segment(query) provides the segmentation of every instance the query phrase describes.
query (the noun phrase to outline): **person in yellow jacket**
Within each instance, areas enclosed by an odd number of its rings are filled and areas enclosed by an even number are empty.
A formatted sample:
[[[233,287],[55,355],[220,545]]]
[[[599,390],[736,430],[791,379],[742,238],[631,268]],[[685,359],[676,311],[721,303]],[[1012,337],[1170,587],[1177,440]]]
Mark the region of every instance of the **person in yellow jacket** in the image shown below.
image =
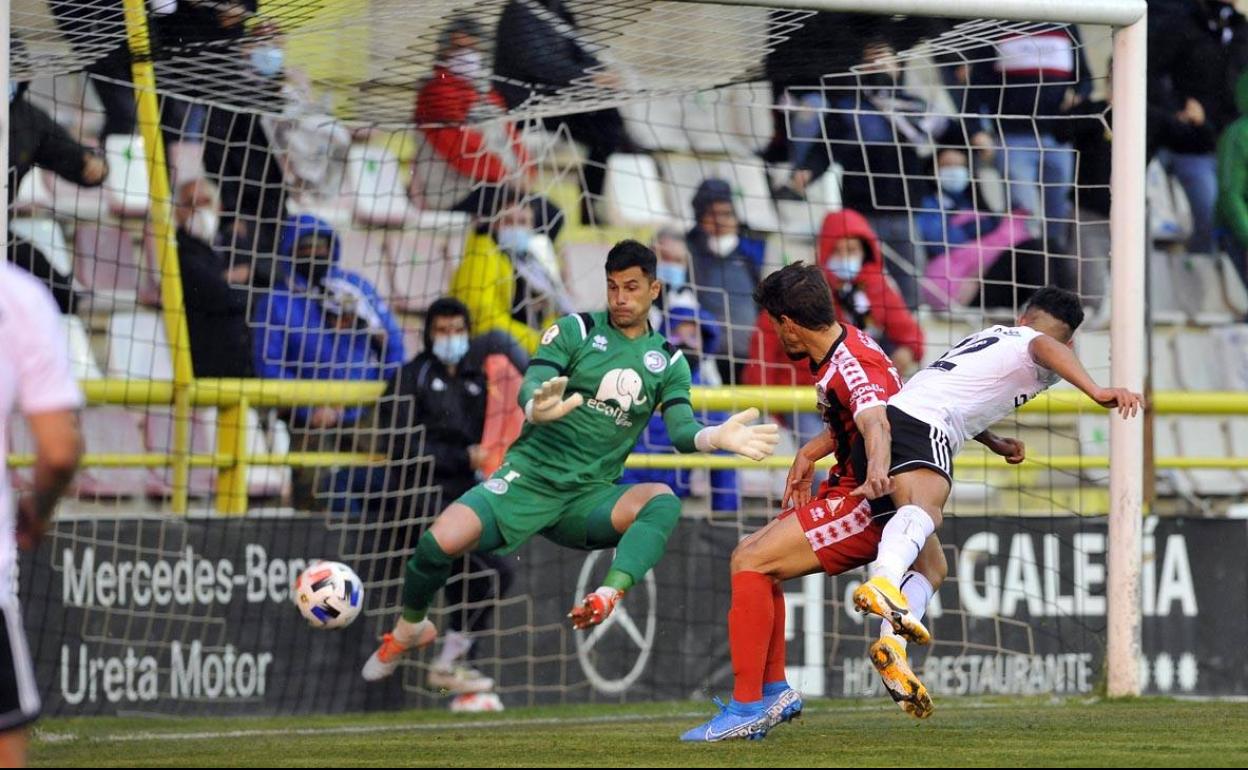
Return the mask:
[[[532,214],[527,206],[513,205],[500,212],[488,231],[469,234],[460,264],[451,279],[450,294],[465,304],[471,313],[473,336],[493,331],[505,332],[530,353],[535,351],[540,341],[541,329],[547,327],[556,313],[571,313],[573,309],[554,265],[553,252],[545,261],[536,255],[542,252],[539,237],[532,229]]]

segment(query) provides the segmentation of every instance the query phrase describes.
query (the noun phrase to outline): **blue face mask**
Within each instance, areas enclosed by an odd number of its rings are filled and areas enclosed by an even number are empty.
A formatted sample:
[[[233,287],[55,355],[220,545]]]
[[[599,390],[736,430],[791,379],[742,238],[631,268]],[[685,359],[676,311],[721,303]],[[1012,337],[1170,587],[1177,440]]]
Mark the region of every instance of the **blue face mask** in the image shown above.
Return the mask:
[[[958,195],[965,191],[969,185],[970,181],[969,169],[965,166],[949,166],[940,168],[938,179],[941,191],[951,195]]]
[[[446,336],[435,337],[433,340],[432,351],[435,356],[447,366],[456,366],[466,354],[469,348],[469,338],[467,334],[454,334]]]
[[[528,253],[532,232],[526,228],[515,226],[506,226],[499,229],[496,236],[496,243],[500,249],[514,255],[522,255]]]
[[[659,262],[656,267],[656,277],[661,281],[663,285],[671,289],[678,289],[684,286],[687,280],[687,271],[685,266],[676,263],[668,262]]]
[[[251,65],[258,74],[264,77],[273,77],[279,74],[282,70],[284,62],[284,54],[281,48],[270,46],[264,46],[252,50],[250,55]]]

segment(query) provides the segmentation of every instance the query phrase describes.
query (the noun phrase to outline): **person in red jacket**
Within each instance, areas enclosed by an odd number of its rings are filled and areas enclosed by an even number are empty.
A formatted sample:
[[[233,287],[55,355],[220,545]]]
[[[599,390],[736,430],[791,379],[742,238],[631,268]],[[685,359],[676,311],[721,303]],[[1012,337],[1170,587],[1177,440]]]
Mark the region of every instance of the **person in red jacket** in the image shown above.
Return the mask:
[[[468,14],[453,15],[441,33],[433,71],[418,93],[413,119],[424,137],[416,154],[415,178],[422,208],[468,212],[484,220],[496,215],[503,202],[521,198],[533,209],[535,229],[555,239],[564,222],[561,210],[531,188],[536,178],[536,166],[527,153],[519,130],[513,122],[500,119],[507,112],[506,104],[490,79],[481,25]]]
[[[879,343],[903,375],[913,371],[923,357],[924,331],[905,303],[892,279],[887,276],[878,239],[865,217],[850,208],[828,213],[824,218],[817,246],[817,260],[833,292],[838,322],[861,328]],[[764,313],[760,314],[751,340],[749,360],[742,373],[742,382],[747,385],[810,386],[814,384],[813,375],[806,366],[790,360]],[[794,426],[802,442],[821,429],[816,414],[799,414]]]

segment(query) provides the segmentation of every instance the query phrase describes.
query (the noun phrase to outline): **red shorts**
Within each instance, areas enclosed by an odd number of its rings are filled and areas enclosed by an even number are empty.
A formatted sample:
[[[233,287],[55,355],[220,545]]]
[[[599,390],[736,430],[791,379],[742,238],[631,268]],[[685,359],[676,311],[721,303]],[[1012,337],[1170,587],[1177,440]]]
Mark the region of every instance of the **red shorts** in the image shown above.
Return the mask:
[[[796,515],[810,545],[826,573],[830,575],[837,575],[868,564],[875,560],[884,525],[873,519],[869,502],[864,498],[848,494],[858,484],[847,481],[837,486],[819,490],[825,495],[802,506],[785,511],[779,518]]]

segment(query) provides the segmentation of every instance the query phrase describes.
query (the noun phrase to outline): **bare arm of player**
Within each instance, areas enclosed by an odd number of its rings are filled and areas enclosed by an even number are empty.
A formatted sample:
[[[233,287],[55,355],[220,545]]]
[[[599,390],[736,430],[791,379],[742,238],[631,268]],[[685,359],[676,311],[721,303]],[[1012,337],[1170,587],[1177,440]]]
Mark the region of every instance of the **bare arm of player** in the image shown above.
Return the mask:
[[[1144,408],[1144,396],[1124,388],[1101,388],[1090,376],[1069,346],[1063,344],[1047,334],[1040,334],[1029,343],[1029,352],[1034,362],[1054,372],[1083,392],[1100,405],[1108,409],[1117,409],[1122,418],[1133,417]]]
[[[850,494],[858,495],[873,500],[891,493],[893,485],[889,472],[891,461],[891,429],[884,404],[859,411],[855,416],[854,420],[864,440],[867,458],[867,467],[866,480]]]
[[[1004,457],[1009,464],[1021,464],[1025,458],[1025,446],[1023,441],[1015,438],[1002,437],[989,430],[985,430],[973,438],[996,454]]]
[[[809,502],[812,496],[811,491],[816,462],[834,452],[837,446],[837,441],[830,431],[824,430],[807,442],[797,453],[793,464],[788,473],[785,492],[782,501],[782,506],[802,506]]]
[[[84,450],[77,411],[72,410],[54,410],[26,415],[36,447],[36,456],[33,491],[19,501],[17,533],[18,545],[24,550],[32,550],[37,547],[57,502],[73,478]]]

